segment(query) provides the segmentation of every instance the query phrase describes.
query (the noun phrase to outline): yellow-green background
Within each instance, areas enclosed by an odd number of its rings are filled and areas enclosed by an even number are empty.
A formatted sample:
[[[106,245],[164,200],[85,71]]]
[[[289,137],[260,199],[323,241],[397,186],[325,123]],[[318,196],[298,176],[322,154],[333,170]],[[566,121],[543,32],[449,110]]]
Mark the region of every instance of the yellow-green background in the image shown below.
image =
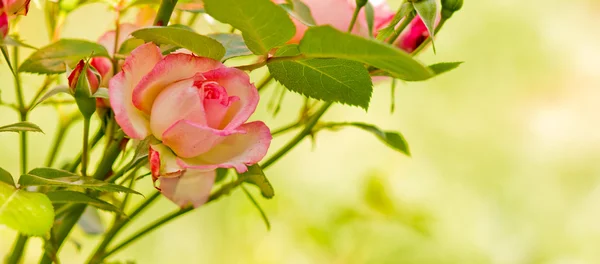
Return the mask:
[[[559,263],[600,263],[600,31],[600,0],[529,0],[466,1],[464,8],[449,21],[437,40],[437,56],[429,50],[420,57],[425,62],[466,61],[460,68],[428,82],[398,85],[395,112],[390,114],[389,83],[376,85],[369,111],[337,105],[325,116],[326,120],[361,121],[373,123],[385,129],[401,131],[409,141],[413,156],[409,158],[388,148],[370,135],[355,129],[318,133],[314,147],[308,139],[266,172],[277,193],[273,200],[259,200],[271,220],[272,229],[267,231],[256,211],[239,190],[216,203],[201,208],[165,226],[112,257],[111,260],[135,260],[139,263]],[[114,23],[106,8],[96,4],[79,9],[68,18],[63,36],[94,40]],[[39,107],[30,119],[41,126],[45,134],[30,134],[30,167],[42,165],[55,128],[56,112],[50,107]],[[255,119],[262,119],[274,129],[293,120],[300,105],[299,96],[288,92],[281,113],[274,119],[267,108],[274,86],[263,93]],[[46,43],[46,33],[41,10],[32,5],[30,14],[21,20],[20,33],[28,43],[40,46]],[[78,252],[73,243],[67,241],[60,255],[63,263],[82,263],[98,241],[97,237],[84,236],[78,229],[72,238],[83,246]],[[16,174],[18,170],[17,134],[2,133],[0,137],[0,166]],[[177,207],[162,199],[128,229],[127,234]],[[0,88],[5,102],[14,100],[12,78],[3,62],[0,66]],[[68,134],[69,143],[59,155],[64,161],[78,152],[81,135],[79,125]],[[0,226],[0,256],[6,255],[16,234],[11,230]],[[35,263],[41,251],[41,239],[32,239],[24,263]],[[24,79],[28,99],[39,85],[41,78],[27,75]],[[0,108],[0,124],[16,122],[17,116],[6,108]],[[290,136],[274,138],[271,153],[284,143]],[[152,183],[147,179],[138,183],[137,188],[148,193]],[[258,82],[260,74],[251,77]],[[198,29],[205,28],[199,20]]]

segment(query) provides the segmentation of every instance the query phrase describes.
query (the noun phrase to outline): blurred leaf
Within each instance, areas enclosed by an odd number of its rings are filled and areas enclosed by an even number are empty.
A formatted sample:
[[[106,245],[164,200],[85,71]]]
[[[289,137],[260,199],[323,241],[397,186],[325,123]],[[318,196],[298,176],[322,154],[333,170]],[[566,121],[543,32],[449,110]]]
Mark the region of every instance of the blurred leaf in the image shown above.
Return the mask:
[[[299,93],[308,97],[326,101],[332,101],[368,109],[373,87],[371,79],[368,72],[362,63],[341,59],[300,59],[298,60],[288,60],[272,61],[267,64],[270,72],[275,79],[291,91]],[[289,45],[282,48],[275,54],[281,56],[295,54],[294,45]]]
[[[257,186],[260,190],[263,197],[269,199],[274,196],[274,190],[272,186],[266,177],[260,166],[257,164],[248,167],[248,171],[238,176],[246,182]]]
[[[109,93],[107,88],[100,87],[102,88],[98,88],[98,90],[92,96],[92,97],[97,98],[102,98],[109,99]]]
[[[270,230],[271,227],[270,222],[265,212],[264,211],[248,190],[243,186],[241,186],[241,187],[243,191],[254,206],[259,212],[267,228],[267,230]]]
[[[308,29],[304,37],[300,43],[300,49],[301,53],[309,57],[332,57],[357,61],[371,65],[390,73],[395,77],[409,81],[417,81],[429,79],[435,75],[431,70],[414,59],[410,55],[403,51],[387,44],[346,33],[341,32],[329,26],[320,26]]]
[[[274,3],[269,0],[246,0],[242,1],[236,0],[204,0],[206,12],[215,19],[233,26],[241,31],[246,44],[253,53],[259,55],[267,54],[271,49],[284,44],[295,35],[295,26],[285,11]]]
[[[136,191],[123,186],[118,185],[94,179],[90,177],[83,177],[70,172],[51,168],[37,168],[23,175],[19,178],[19,184],[22,186],[45,186],[68,187],[76,187],[108,192],[115,192],[132,193],[142,195]]]
[[[46,194],[52,203],[60,204],[64,203],[73,204],[84,204],[92,206],[102,210],[110,211],[119,213],[120,214],[124,214],[121,210],[115,206],[107,202],[84,193],[73,191],[62,190],[49,192]]]
[[[144,44],[144,40],[136,38],[129,38],[122,43],[119,49],[118,54],[124,55],[125,56],[130,54],[134,49],[143,44]]]
[[[30,122],[20,122],[0,127],[0,132],[38,132],[43,133],[43,131],[37,125]]]
[[[34,108],[41,103],[53,96],[60,93],[65,93],[71,95],[69,87],[66,85],[59,85],[51,89],[42,96],[30,109],[30,110]]]
[[[41,193],[35,193],[22,190],[18,190],[13,187],[0,181],[0,224],[16,230],[26,235],[38,236],[42,236],[48,233],[52,226],[54,218],[54,213],[52,205],[47,196]]]
[[[108,53],[102,45],[84,40],[72,39],[61,39],[61,40],[39,49],[32,54],[23,62],[19,68],[19,72],[25,72],[43,74],[52,74],[63,73],[66,69],[65,64],[73,66],[80,60],[86,57],[92,56],[97,57],[109,57]]]
[[[191,31],[177,27],[146,27],[148,28],[143,28],[136,31],[131,34],[135,37],[147,41],[151,41],[157,44],[169,44],[186,49],[197,55],[214,59],[219,61],[225,54],[225,49],[218,41],[203,35],[201,35]]]
[[[230,58],[249,55],[253,54],[248,48],[245,43],[241,35],[236,34],[220,33],[210,34],[206,36],[213,38],[222,44],[225,48],[226,52],[222,60],[226,60]]]
[[[364,193],[365,202],[373,209],[385,215],[391,215],[395,212],[393,200],[389,197],[389,193],[386,187],[380,178],[375,176],[370,176],[367,181]]]
[[[407,155],[410,156],[410,152],[408,144],[402,135],[398,132],[384,131],[377,127],[373,125],[364,123],[354,122],[349,123],[327,123],[323,125],[323,128],[330,128],[335,129],[340,127],[349,126],[353,126],[364,130],[371,133],[383,142],[390,147]]]
[[[434,53],[435,53],[434,32],[435,34],[435,24],[437,17],[438,11],[437,4],[437,0],[423,0],[419,1],[415,1],[411,2],[418,15],[420,16],[426,27],[429,33],[430,39],[431,39]]]
[[[39,49],[35,47],[25,43],[18,39],[11,37],[13,36],[8,36],[3,39],[2,41],[0,38],[0,45],[4,45],[13,46],[23,47],[36,50]]]
[[[216,173],[215,183],[218,183],[225,179],[229,172],[230,171],[226,168],[217,168]]]
[[[368,30],[370,38],[371,37],[373,37],[374,21],[374,9],[371,3],[370,2],[367,2],[366,6],[365,4],[365,15],[367,22]]]
[[[435,71],[435,75],[439,75],[446,72],[450,71],[456,68],[462,64],[464,62],[442,62],[444,63],[439,63],[431,65],[429,67],[434,73]]]
[[[97,209],[93,207],[86,207],[85,211],[77,223],[80,228],[87,234],[92,235],[100,235],[102,234],[107,230],[103,224]]]
[[[16,188],[14,180],[11,174],[7,171],[2,168],[0,168],[0,182],[3,182]]]
[[[300,0],[291,0],[284,4],[279,5],[285,10],[293,17],[302,23],[308,26],[314,26],[317,24],[312,16],[310,8],[303,2]]]

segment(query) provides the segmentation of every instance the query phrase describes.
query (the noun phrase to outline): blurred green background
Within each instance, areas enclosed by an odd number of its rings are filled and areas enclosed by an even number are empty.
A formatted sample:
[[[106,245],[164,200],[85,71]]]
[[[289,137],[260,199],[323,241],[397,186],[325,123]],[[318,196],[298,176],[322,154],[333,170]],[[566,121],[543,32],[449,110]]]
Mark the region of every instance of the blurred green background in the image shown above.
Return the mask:
[[[277,192],[273,200],[259,200],[271,220],[272,229],[268,232],[257,212],[240,190],[218,202],[201,208],[165,226],[112,257],[113,261],[135,260],[139,263],[529,263],[600,263],[600,62],[600,1],[594,0],[504,0],[500,1],[466,1],[464,8],[449,21],[437,38],[437,56],[430,49],[419,57],[425,62],[466,61],[456,70],[424,83],[401,83],[397,88],[395,113],[390,113],[390,84],[384,81],[377,85],[368,113],[356,108],[336,106],[326,115],[325,120],[370,122],[384,129],[401,131],[409,142],[413,154],[410,158],[393,151],[365,132],[350,128],[335,132],[325,131],[318,133],[314,147],[308,139],[266,172]],[[69,16],[62,36],[94,40],[113,25],[112,16],[102,4],[84,6]],[[30,134],[30,167],[43,165],[49,143],[54,136],[57,117],[55,108],[44,106],[32,113],[31,121],[40,125],[46,134]],[[286,95],[281,113],[274,118],[267,105],[276,90],[273,85],[262,94],[261,106],[253,118],[263,120],[272,128],[280,127],[295,118],[302,101],[301,97],[291,93]],[[66,243],[60,256],[63,263],[82,263],[100,239],[75,230],[72,241]],[[40,47],[48,42],[41,10],[32,5],[29,15],[21,20],[21,36],[29,43]],[[16,174],[18,170],[18,135],[5,133],[0,136],[0,166]],[[127,234],[177,207],[162,199],[126,230]],[[67,160],[79,151],[81,134],[79,124],[67,134],[69,142],[60,153],[60,160]],[[0,86],[4,101],[13,101],[12,78],[4,62],[0,68]],[[5,227],[0,227],[0,256],[6,255],[16,234]],[[36,263],[41,252],[41,239],[31,239],[24,263]],[[31,98],[43,77],[27,75],[25,79],[26,97]],[[17,115],[3,107],[0,111],[0,124],[17,122]],[[137,189],[148,193],[152,188],[150,178],[137,183]],[[275,138],[271,153],[289,139],[292,134]],[[251,76],[256,83],[261,78],[260,71]],[[205,22],[198,20],[197,27],[202,29]],[[107,225],[111,217],[103,215]]]

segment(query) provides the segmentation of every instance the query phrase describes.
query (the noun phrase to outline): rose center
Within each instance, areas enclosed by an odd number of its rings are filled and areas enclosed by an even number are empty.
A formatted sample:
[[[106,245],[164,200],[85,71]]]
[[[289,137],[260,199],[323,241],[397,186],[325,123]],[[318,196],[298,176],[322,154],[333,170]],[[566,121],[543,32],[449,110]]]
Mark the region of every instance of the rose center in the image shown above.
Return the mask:
[[[227,106],[228,104],[229,98],[227,92],[224,87],[220,86],[217,82],[212,81],[209,81],[202,83],[199,92],[203,92],[203,98],[205,102],[208,100],[213,100],[221,104],[222,105]]]

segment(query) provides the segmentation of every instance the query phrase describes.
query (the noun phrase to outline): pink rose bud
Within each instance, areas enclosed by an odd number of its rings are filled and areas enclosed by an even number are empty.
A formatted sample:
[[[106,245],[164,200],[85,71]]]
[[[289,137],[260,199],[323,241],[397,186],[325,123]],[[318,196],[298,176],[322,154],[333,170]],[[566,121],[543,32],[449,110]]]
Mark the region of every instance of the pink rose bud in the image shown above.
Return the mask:
[[[27,15],[29,7],[30,1],[31,0],[3,0],[1,1],[5,1],[5,11],[10,15]]]
[[[85,60],[80,60],[78,64],[68,76],[68,82],[70,90],[74,94],[77,87],[77,84],[80,79],[81,72],[82,72],[86,65]],[[87,71],[87,81],[89,82],[89,86],[91,94],[95,93],[99,87],[99,82],[98,78],[88,66]]]
[[[8,18],[7,14],[3,12],[1,13],[0,14],[0,40],[5,38],[8,34],[9,29]]]
[[[409,53],[410,53],[416,49],[429,37],[429,33],[425,25],[420,16],[416,16],[410,23],[403,32],[400,36],[396,43],[399,48]]]
[[[150,160],[154,178],[160,182],[159,188],[164,195],[180,206],[191,204],[196,207],[206,202],[215,177],[217,168],[234,168],[240,173],[247,171],[247,165],[256,164],[265,156],[271,141],[270,129],[261,121],[247,122],[257,106],[259,98],[258,92],[246,73],[238,69],[226,67],[218,61],[189,54],[177,53],[163,56],[158,46],[152,43],[146,43],[136,48],[126,59],[121,71],[110,80],[109,87],[110,102],[115,114],[116,121],[130,138],[140,140],[152,136],[162,143],[151,145]]]

